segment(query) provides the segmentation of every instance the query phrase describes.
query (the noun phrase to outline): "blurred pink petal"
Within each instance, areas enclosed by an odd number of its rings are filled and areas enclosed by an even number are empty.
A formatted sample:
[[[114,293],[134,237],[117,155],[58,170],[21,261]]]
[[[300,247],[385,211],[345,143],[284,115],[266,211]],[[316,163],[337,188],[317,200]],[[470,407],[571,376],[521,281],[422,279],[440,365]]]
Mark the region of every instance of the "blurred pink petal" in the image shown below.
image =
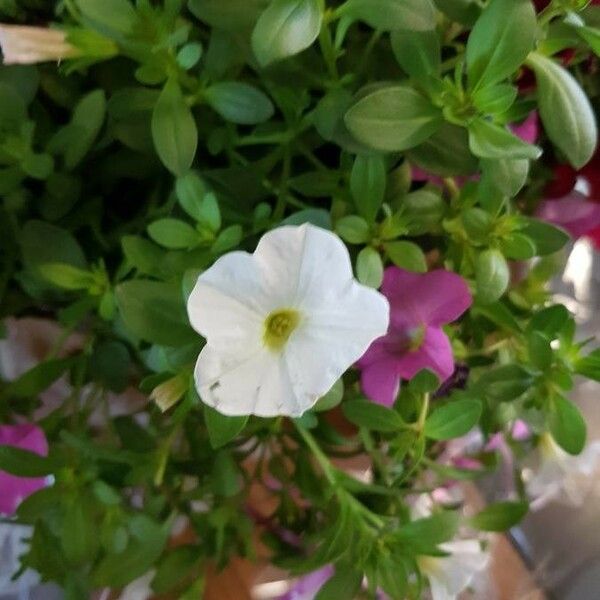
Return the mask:
[[[46,478],[36,478],[18,477],[0,470],[0,514],[12,515],[22,500],[45,486]],[[12,446],[46,456],[48,452],[48,444],[43,430],[34,424],[22,424],[20,425],[6,425],[0,426],[0,446]]]
[[[546,200],[541,203],[536,213],[536,217],[563,228],[574,238],[578,238],[600,225],[600,204],[587,201],[585,196],[578,192],[574,191],[569,195],[557,200]]]
[[[515,135],[524,141],[530,144],[534,144],[537,140],[539,136],[539,120],[537,111],[532,111],[526,119],[521,123],[517,125],[511,125],[510,128]]]
[[[278,600],[313,600],[321,588],[333,575],[335,571],[333,565],[326,565],[320,569],[304,576],[299,579],[288,592],[278,598]]]

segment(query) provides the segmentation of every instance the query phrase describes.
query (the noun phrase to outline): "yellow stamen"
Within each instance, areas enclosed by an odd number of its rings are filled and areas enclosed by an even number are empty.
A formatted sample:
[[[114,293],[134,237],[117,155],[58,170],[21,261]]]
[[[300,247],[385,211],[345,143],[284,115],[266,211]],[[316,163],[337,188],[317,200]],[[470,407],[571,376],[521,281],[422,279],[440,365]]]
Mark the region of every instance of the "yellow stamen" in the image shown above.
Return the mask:
[[[280,351],[285,345],[290,336],[299,324],[300,318],[299,312],[293,309],[280,309],[269,314],[265,321],[263,339],[266,346],[270,349],[276,351]]]

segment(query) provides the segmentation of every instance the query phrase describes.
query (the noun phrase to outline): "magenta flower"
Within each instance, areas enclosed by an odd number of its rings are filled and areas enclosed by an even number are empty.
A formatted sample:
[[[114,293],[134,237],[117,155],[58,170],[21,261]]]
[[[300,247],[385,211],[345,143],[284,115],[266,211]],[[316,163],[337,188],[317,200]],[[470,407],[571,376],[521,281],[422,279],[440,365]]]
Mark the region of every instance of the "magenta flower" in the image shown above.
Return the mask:
[[[45,478],[36,478],[18,477],[0,470],[0,514],[11,515],[15,512],[19,504],[22,500],[45,486],[46,482]],[[34,424],[22,424],[20,425],[6,425],[0,426],[0,446],[12,446],[46,456],[48,452],[48,444],[43,430]]]
[[[537,111],[532,111],[524,121],[519,124],[511,125],[510,128],[513,133],[522,140],[530,144],[535,144],[539,136],[539,120]]]
[[[428,369],[437,374],[441,381],[445,381],[454,372],[454,361],[450,342],[442,327],[460,317],[471,305],[472,297],[465,281],[457,274],[444,270],[437,270],[423,274],[409,272],[396,267],[389,267],[385,273],[381,291],[389,301],[391,310],[388,333],[374,342],[357,364],[361,372],[362,389],[366,396],[378,403],[389,406],[393,404],[398,393],[401,378],[410,379],[423,369]]]
[[[300,578],[292,587],[288,592],[278,598],[278,600],[313,600],[322,587],[333,575],[335,571],[333,565],[327,565]]]
[[[578,238],[586,234],[600,225],[600,203],[591,202],[582,194],[577,191],[574,191],[562,198],[543,201],[536,212],[536,216],[541,219],[565,229],[573,238]]]

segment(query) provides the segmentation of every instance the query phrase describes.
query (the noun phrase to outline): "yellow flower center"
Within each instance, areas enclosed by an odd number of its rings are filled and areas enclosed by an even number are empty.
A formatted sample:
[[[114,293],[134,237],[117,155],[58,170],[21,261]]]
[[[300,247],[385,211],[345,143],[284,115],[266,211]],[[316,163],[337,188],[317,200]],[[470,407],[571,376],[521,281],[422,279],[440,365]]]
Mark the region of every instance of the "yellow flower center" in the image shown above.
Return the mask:
[[[299,312],[293,309],[280,309],[269,314],[265,320],[263,339],[266,346],[270,349],[276,351],[280,351],[285,345],[290,336],[299,324],[300,318]]]

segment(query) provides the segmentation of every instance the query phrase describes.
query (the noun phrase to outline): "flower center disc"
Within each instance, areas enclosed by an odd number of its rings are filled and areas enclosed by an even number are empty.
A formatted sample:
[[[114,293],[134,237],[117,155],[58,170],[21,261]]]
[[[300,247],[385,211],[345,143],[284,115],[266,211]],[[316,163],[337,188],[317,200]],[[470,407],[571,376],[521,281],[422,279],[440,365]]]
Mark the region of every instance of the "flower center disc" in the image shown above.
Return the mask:
[[[281,350],[298,324],[300,319],[299,313],[292,309],[283,309],[272,312],[266,319],[263,339],[265,344],[272,350]]]

